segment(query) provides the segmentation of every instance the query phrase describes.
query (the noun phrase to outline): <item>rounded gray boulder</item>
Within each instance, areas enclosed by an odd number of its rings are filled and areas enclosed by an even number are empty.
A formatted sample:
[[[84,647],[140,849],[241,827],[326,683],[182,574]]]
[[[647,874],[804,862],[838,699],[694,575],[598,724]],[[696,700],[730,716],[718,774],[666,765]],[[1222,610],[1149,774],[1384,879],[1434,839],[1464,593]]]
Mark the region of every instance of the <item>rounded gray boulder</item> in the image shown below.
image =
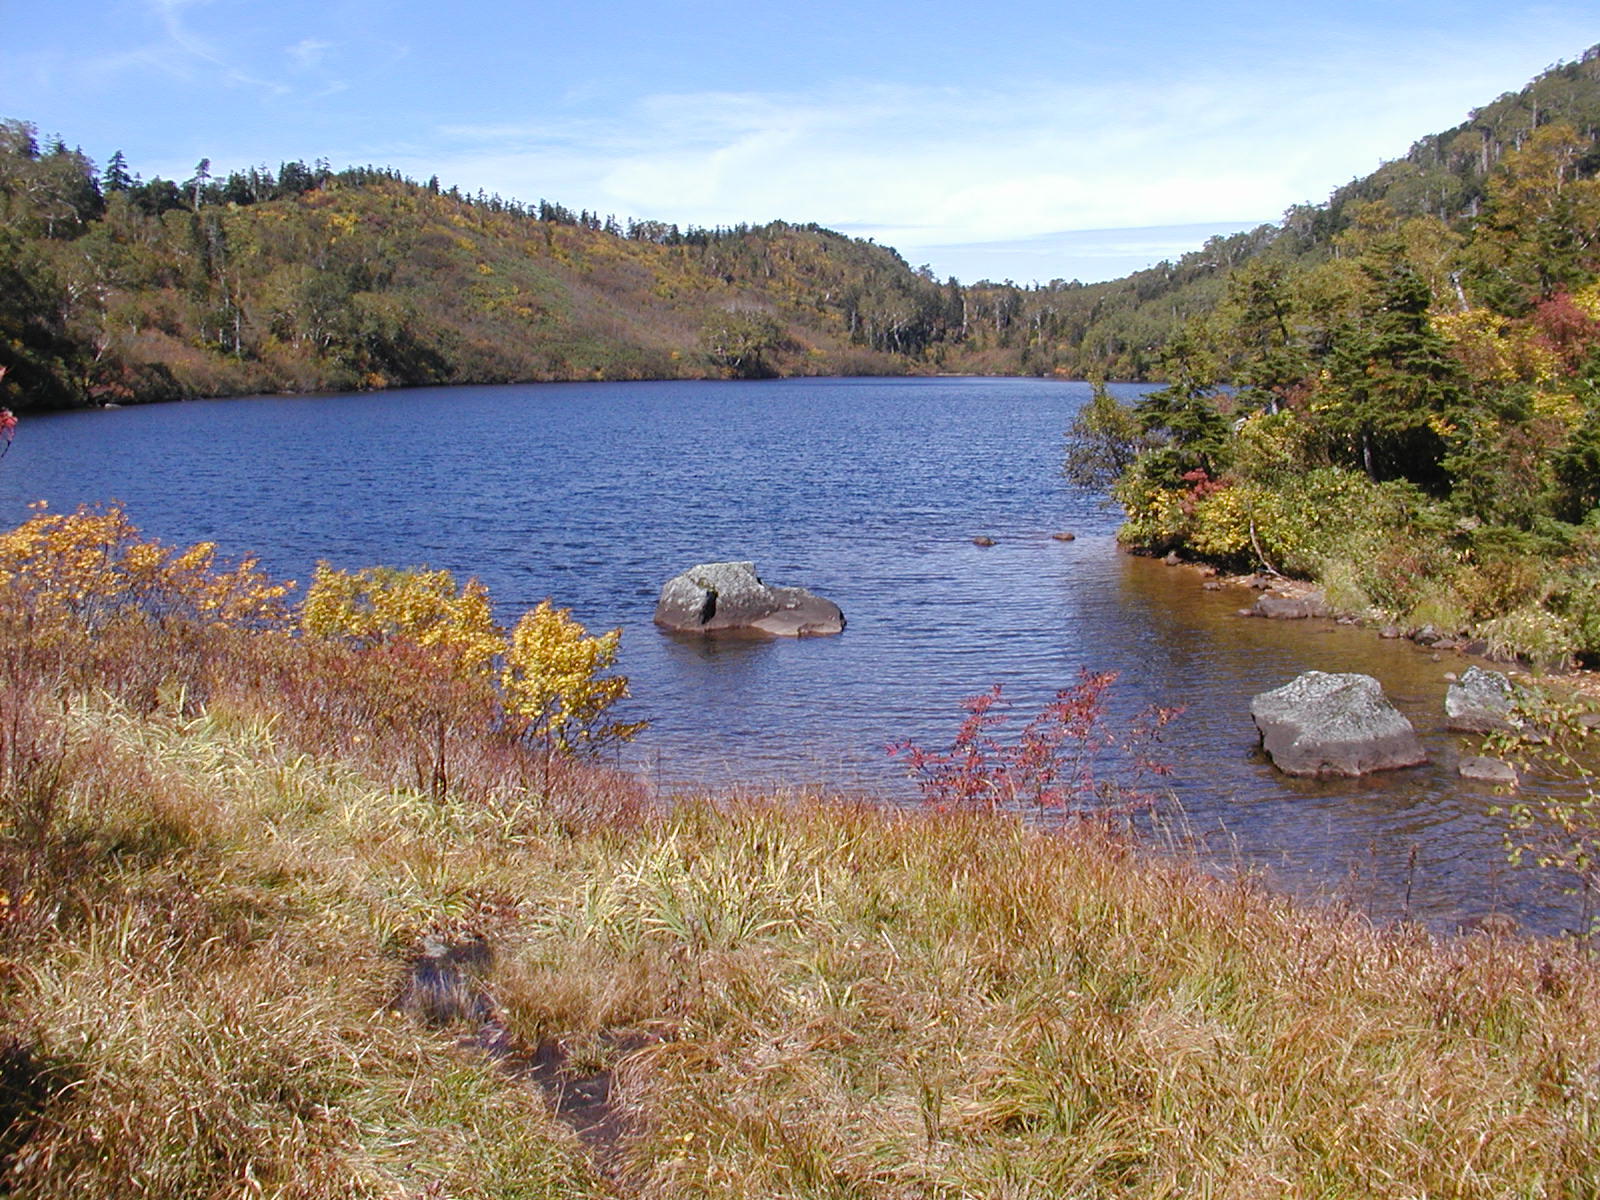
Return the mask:
[[[841,633],[846,621],[839,606],[803,588],[769,586],[759,578],[751,561],[701,564],[671,579],[663,586],[654,617],[655,623],[668,631],[705,634],[741,632],[769,636],[820,636]]]
[[[1513,687],[1507,676],[1499,672],[1485,670],[1474,665],[1467,668],[1459,680],[1451,684],[1446,693],[1445,705],[1448,727],[1455,731],[1483,733],[1510,731],[1515,727],[1512,719]]]
[[[1376,679],[1363,674],[1306,672],[1285,686],[1253,697],[1250,713],[1261,735],[1262,745],[1278,770],[1300,776],[1353,776],[1425,763],[1426,755],[1409,720],[1389,703]]]

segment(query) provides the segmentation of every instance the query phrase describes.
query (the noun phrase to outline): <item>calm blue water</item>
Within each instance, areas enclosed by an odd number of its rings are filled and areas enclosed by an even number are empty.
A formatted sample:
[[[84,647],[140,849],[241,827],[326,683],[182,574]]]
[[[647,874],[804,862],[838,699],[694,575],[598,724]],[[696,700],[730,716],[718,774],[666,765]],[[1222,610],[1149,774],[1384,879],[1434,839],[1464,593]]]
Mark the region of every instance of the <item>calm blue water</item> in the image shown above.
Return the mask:
[[[1337,890],[1384,919],[1406,911],[1441,926],[1499,906],[1546,930],[1561,926],[1571,906],[1504,868],[1492,791],[1457,779],[1453,763],[1471,747],[1442,731],[1443,672],[1463,665],[1332,625],[1238,620],[1246,595],[1203,591],[1195,574],[1116,553],[1114,514],[1060,478],[1062,436],[1088,385],[1038,379],[849,380],[538,385],[204,402],[26,418],[0,473],[0,519],[16,524],[36,498],[64,510],[84,501],[121,500],[145,532],[176,543],[215,539],[226,551],[258,553],[275,574],[305,580],[314,563],[443,567],[484,580],[507,621],[548,595],[595,631],[622,627],[621,669],[632,678],[631,714],[652,724],[624,761],[666,786],[785,782],[909,794],[885,744],[907,738],[932,746],[948,742],[963,698],[1001,682],[1026,713],[1087,668],[1122,672],[1112,707],[1124,718],[1149,703],[1187,705],[1165,748],[1188,819],[1218,855],[1269,871],[1282,884],[1315,894]],[[1362,782],[1288,782],[1257,757],[1248,699],[1308,668],[1375,673],[1425,736],[1436,765]],[[837,639],[706,642],[665,637],[650,622],[660,584],[689,565],[750,558],[770,583],[805,585],[842,605],[850,627]]]

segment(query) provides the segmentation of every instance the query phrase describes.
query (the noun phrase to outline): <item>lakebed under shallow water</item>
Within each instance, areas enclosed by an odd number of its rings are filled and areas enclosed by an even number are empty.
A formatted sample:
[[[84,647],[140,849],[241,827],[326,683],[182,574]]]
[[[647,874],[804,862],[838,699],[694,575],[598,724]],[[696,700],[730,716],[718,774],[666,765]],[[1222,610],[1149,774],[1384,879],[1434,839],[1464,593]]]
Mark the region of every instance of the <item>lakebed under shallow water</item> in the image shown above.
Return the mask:
[[[430,565],[483,579],[507,619],[549,596],[594,630],[624,629],[619,668],[633,680],[629,715],[652,723],[623,761],[666,788],[813,785],[911,800],[915,792],[885,746],[908,739],[930,747],[949,743],[966,698],[1001,683],[1022,721],[1085,669],[1118,671],[1111,716],[1126,722],[1148,704],[1183,706],[1160,746],[1188,827],[1208,857],[1257,869],[1303,895],[1339,894],[1383,920],[1408,915],[1442,928],[1499,909],[1546,933],[1572,923],[1574,905],[1533,873],[1507,867],[1493,788],[1459,779],[1454,766],[1476,743],[1444,729],[1445,675],[1468,662],[1336,623],[1241,620],[1249,592],[1203,589],[1195,572],[1125,555],[1115,548],[1116,513],[1060,476],[1062,434],[1090,388],[1062,380],[935,378],[531,385],[215,401],[28,418],[0,475],[0,516],[15,524],[38,498],[55,508],[118,499],[147,533],[175,543],[215,539],[225,553],[257,553],[272,573],[303,580],[319,558],[341,567]],[[1372,673],[1416,725],[1433,759],[1428,766],[1356,780],[1310,781],[1282,777],[1258,753],[1248,700],[1308,669]],[[660,584],[689,565],[750,558],[770,583],[804,585],[841,604],[850,624],[840,637],[763,641],[666,637],[650,623]]]

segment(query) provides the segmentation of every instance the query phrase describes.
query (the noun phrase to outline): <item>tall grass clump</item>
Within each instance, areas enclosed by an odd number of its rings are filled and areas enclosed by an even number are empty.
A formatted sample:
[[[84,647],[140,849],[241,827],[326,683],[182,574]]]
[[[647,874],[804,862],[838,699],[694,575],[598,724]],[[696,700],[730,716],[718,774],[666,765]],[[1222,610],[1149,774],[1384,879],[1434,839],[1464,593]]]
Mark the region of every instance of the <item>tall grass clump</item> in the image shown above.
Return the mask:
[[[1185,866],[1152,861],[1092,824],[1063,837],[988,813],[903,814],[819,804],[680,807],[648,846],[619,861],[593,862],[505,965],[509,1019],[532,1036],[560,1035],[591,1045],[595,1028],[627,1022],[653,1039],[618,1063],[639,1128],[628,1159],[649,1195],[1436,1195],[1579,1194],[1600,1168],[1593,971],[1570,951],[1480,938],[1444,944],[1414,930],[1377,931],[1356,915],[1302,911],[1244,884],[1216,882]]]

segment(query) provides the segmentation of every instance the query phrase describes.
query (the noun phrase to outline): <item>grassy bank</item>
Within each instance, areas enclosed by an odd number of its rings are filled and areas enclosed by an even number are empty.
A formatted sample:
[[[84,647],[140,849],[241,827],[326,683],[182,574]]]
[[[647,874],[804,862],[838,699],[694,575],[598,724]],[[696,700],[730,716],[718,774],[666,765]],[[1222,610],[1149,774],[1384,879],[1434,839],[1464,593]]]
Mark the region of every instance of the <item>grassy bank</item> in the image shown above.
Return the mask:
[[[0,1191],[19,1197],[1070,1196],[1591,1196],[1600,1177],[1600,976],[1565,947],[1484,937],[1448,942],[1290,903],[1135,848],[1087,823],[1051,834],[998,815],[905,812],[776,796],[654,809],[630,780],[541,753],[490,728],[448,728],[449,786],[418,770],[413,731],[380,718],[385,698],[415,683],[392,656],[376,678],[358,669],[366,650],[144,606],[42,619],[11,583],[0,618]],[[459,963],[460,1021],[407,985],[441,963]]]

